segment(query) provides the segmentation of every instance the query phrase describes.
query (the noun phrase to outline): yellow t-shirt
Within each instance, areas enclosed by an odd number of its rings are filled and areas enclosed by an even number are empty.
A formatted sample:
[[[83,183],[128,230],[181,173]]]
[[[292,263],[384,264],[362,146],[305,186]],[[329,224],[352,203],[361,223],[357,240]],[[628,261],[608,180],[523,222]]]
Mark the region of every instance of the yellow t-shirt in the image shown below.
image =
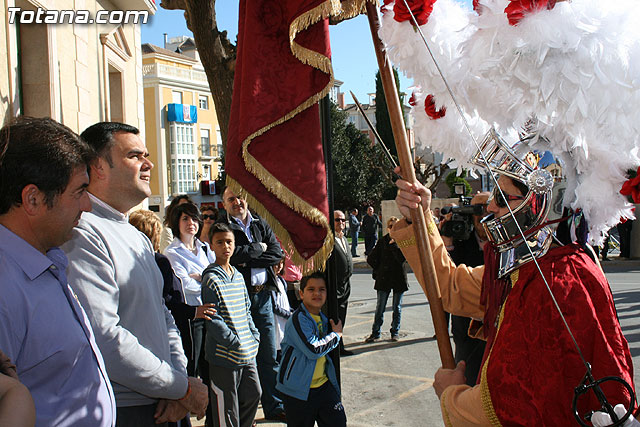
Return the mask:
[[[323,356],[317,360],[313,375],[311,384],[310,388],[317,388],[321,386],[329,380],[325,372],[326,356]],[[325,332],[323,328],[322,320],[320,315],[315,315],[310,313],[310,314],[317,324],[320,332],[320,336],[324,336]]]

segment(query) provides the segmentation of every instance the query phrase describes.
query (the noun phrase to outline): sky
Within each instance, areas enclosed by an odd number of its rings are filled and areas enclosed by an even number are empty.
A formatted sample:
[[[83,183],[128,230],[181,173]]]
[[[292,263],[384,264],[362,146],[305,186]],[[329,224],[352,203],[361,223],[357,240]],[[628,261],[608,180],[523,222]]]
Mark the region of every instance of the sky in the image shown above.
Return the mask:
[[[341,87],[341,91],[345,93],[345,103],[353,103],[349,90],[353,91],[361,103],[368,103],[368,93],[375,93],[375,75],[378,68],[368,23],[367,17],[363,15],[330,27],[330,34],[334,77],[344,83]],[[159,7],[154,17],[149,17],[149,22],[142,25],[142,43],[150,43],[162,47],[164,38],[163,33],[167,33],[169,38],[184,35],[192,36],[191,32],[187,29],[183,11],[169,11]],[[234,43],[237,35],[238,13],[238,2],[233,0],[217,0],[216,5],[216,16],[219,30],[228,30],[229,38]],[[413,82],[401,75],[400,87],[402,91],[409,93]],[[470,9],[472,0],[456,0],[466,4]]]

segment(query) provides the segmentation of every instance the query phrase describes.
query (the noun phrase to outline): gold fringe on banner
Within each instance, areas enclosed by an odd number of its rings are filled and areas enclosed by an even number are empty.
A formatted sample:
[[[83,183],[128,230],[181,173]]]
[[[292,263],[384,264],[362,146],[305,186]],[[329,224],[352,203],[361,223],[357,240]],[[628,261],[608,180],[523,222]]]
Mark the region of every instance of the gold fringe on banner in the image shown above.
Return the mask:
[[[284,245],[293,262],[301,267],[303,274],[324,269],[326,261],[333,250],[334,238],[328,219],[320,210],[311,205],[294,193],[276,178],[254,157],[249,152],[249,146],[252,140],[273,128],[289,120],[316,103],[322,98],[328,94],[334,82],[333,72],[330,58],[319,53],[303,47],[294,41],[297,34],[320,21],[329,17],[341,15],[347,18],[353,17],[364,11],[366,2],[375,0],[355,0],[345,1],[344,7],[339,0],[327,0],[318,6],[302,14],[291,23],[289,33],[291,50],[294,56],[303,63],[330,75],[330,81],[323,89],[306,100],[284,116],[265,126],[248,136],[242,143],[242,154],[246,169],[251,173],[273,194],[284,204],[307,219],[312,223],[320,226],[326,230],[326,235],[322,247],[311,258],[307,259],[300,254],[293,243],[289,233],[280,223],[260,202],[241,186],[238,182],[227,176],[227,184],[236,194],[245,198],[250,206],[269,223]]]
[[[324,270],[325,264],[333,249],[333,245],[334,239],[326,217],[317,209],[309,205],[309,209],[314,211],[319,222],[312,222],[322,225],[327,231],[327,235],[321,248],[310,259],[305,259],[297,250],[288,232],[272,214],[253,196],[248,192],[236,181],[227,175],[227,186],[237,195],[245,199],[250,207],[254,210],[270,224],[275,234],[280,238],[284,248],[291,257],[292,262],[296,265],[300,266],[303,274],[305,275],[318,270]]]

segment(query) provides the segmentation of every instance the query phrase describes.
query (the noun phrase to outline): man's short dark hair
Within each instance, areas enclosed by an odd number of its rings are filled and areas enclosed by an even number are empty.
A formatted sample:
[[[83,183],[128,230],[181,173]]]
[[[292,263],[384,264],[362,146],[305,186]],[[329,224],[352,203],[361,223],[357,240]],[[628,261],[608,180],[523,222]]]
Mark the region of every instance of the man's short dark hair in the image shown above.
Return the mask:
[[[49,118],[20,117],[0,129],[0,214],[6,214],[14,205],[19,206],[22,202],[22,191],[28,184],[34,184],[43,192],[47,206],[52,207],[56,196],[64,192],[76,167],[88,165],[93,157],[93,151],[71,129]]]
[[[116,122],[99,122],[84,130],[80,136],[95,152],[97,156],[105,159],[111,168],[113,165],[113,160],[111,156],[111,149],[115,143],[113,136],[115,133],[122,132],[138,135],[139,131],[136,127],[122,123]]]
[[[300,289],[302,292],[305,288],[307,284],[310,279],[320,279],[324,281],[326,286],[326,279],[325,274],[319,271],[315,271],[317,272],[311,273],[310,275],[304,276],[301,280],[300,285]]]
[[[233,232],[229,226],[227,224],[223,223],[214,223],[211,227],[209,231],[209,241],[212,242],[213,240],[213,236],[217,233],[224,233],[228,232],[233,234]],[[234,238],[235,240],[235,235]]]
[[[173,233],[174,237],[180,237],[180,220],[183,214],[185,214],[193,219],[198,222],[199,227],[197,235],[199,236],[203,223],[202,217],[198,208],[196,205],[190,202],[187,202],[174,207],[175,208],[171,211],[171,215],[169,219],[169,225]]]

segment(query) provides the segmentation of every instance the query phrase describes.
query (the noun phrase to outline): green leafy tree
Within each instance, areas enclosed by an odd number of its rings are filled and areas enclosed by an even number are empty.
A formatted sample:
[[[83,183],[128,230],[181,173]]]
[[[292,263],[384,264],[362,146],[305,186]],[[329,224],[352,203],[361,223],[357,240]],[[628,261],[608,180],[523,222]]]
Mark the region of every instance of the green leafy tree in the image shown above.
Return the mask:
[[[463,171],[461,175],[458,176],[454,170],[446,176],[445,182],[450,190],[450,197],[459,197],[455,192],[455,184],[463,183],[465,187],[465,196],[469,196],[472,192],[472,188],[469,182],[465,179],[466,175],[466,171]]]
[[[397,158],[397,152],[393,133],[383,87],[379,71],[375,75],[376,95],[376,110],[375,114],[376,122],[376,128],[383,141],[393,156]],[[393,71],[394,77],[400,101],[400,105],[404,107],[404,93],[400,92],[400,82],[397,69],[394,66]],[[404,109],[402,109],[403,120],[406,125],[406,119],[404,115]]]
[[[332,102],[330,111],[331,125],[331,138],[333,169],[334,204],[337,209],[347,209],[371,204],[377,206],[390,192],[394,192],[394,186],[391,177],[391,168],[384,159],[382,151],[378,145],[373,145],[367,135],[359,131],[353,124],[347,123],[347,113],[339,110]]]

